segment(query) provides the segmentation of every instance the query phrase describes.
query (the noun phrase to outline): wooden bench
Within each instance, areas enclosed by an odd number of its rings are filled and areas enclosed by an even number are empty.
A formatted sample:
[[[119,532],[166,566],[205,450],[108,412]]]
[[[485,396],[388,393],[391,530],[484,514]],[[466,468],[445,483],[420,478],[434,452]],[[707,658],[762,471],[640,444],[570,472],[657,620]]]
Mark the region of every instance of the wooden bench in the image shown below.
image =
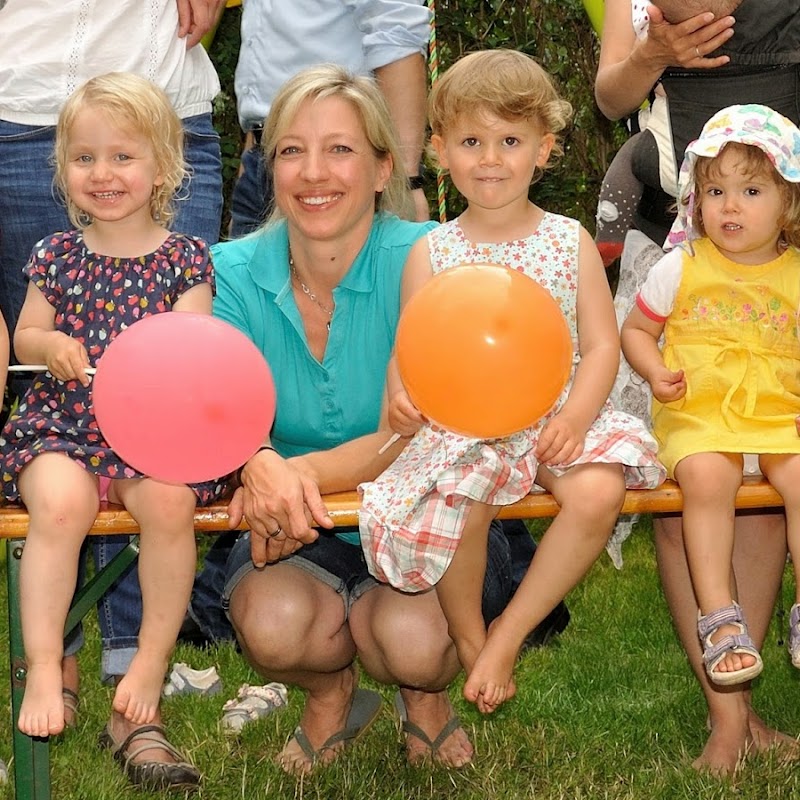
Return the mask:
[[[25,684],[26,671],[20,619],[19,596],[19,565],[28,525],[28,514],[20,507],[0,506],[0,538],[7,539],[7,579],[14,763],[15,797],[19,800],[50,800],[49,745],[47,740],[29,738],[19,732],[16,725]],[[75,596],[66,625],[67,632],[74,627],[137,556],[138,548],[134,538],[127,548],[102,570]],[[622,513],[678,513],[682,507],[682,493],[673,481],[667,481],[657,490],[627,491]],[[763,478],[746,478],[737,495],[736,504],[738,509],[782,508],[783,502],[778,494]],[[558,512],[558,505],[548,493],[535,493],[501,509],[499,516],[506,519],[531,519],[552,517]],[[103,504],[91,531],[91,535],[138,535],[138,528],[132,517],[120,507]],[[354,491],[328,495],[324,498],[330,514],[337,528],[358,525],[359,496]],[[199,534],[215,534],[228,530],[228,516],[225,504],[196,509],[195,528]]]

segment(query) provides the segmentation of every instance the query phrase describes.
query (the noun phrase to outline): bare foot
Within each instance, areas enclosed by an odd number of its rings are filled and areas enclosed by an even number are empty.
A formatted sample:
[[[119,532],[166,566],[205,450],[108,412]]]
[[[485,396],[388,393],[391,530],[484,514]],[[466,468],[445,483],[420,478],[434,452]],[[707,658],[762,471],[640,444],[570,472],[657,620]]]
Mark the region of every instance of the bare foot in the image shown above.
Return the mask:
[[[408,721],[419,727],[431,741],[435,741],[440,733],[455,715],[446,691],[434,692],[424,692],[403,688],[401,692],[405,706]],[[462,727],[458,726],[440,745],[435,752],[423,741],[412,734],[406,734],[406,751],[409,764],[417,766],[431,759],[446,767],[459,768],[471,763],[474,755],[474,748]]]
[[[158,710],[161,692],[168,665],[166,661],[147,656],[140,649],[134,657],[128,670],[118,683],[113,700],[113,710],[122,715],[128,720],[136,725],[150,724],[155,720]]]
[[[50,661],[39,664],[28,664],[25,689],[18,721],[18,729],[28,736],[44,737],[61,733],[64,728],[64,708],[62,692],[61,661]]]
[[[332,682],[321,691],[309,691],[303,713],[299,725],[314,750],[318,750],[332,735],[345,727],[357,681],[354,669],[348,668],[330,676]],[[312,761],[302,748],[293,735],[275,759],[278,764],[285,772],[292,774],[307,774],[318,764],[328,764],[336,758],[344,746],[344,742],[340,742],[320,753],[316,761]]]
[[[706,771],[719,776],[724,776],[733,774],[752,745],[746,711],[743,715],[718,721],[713,724],[709,737],[700,756],[691,765],[698,771]]]
[[[481,713],[491,713],[501,704],[515,695],[516,688],[513,678],[513,670],[520,649],[496,633],[490,633],[486,643],[466,681],[463,692],[466,699],[476,704]]]
[[[79,693],[79,669],[76,655],[66,656],[62,659],[61,668],[63,693],[71,692],[73,696],[71,705],[64,701],[64,721],[66,727],[73,727],[75,723],[77,700]]]
[[[768,727],[764,722],[751,708],[749,712],[748,725],[753,748],[756,752],[763,753],[774,749],[779,752],[781,757],[786,760],[795,760],[800,757],[800,743],[794,738],[776,729]]]

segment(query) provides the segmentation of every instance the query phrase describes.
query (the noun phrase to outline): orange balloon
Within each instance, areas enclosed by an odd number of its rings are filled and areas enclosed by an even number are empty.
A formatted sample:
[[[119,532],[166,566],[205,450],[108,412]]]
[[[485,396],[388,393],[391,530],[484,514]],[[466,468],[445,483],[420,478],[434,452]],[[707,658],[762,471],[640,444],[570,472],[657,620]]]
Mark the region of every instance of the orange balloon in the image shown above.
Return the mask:
[[[397,330],[396,353],[401,379],[413,403],[432,422],[463,435],[479,438],[503,437],[534,424],[547,413],[559,397],[569,377],[573,352],[568,326],[558,304],[546,289],[522,272],[492,264],[470,264],[445,270],[433,277],[405,306]]]

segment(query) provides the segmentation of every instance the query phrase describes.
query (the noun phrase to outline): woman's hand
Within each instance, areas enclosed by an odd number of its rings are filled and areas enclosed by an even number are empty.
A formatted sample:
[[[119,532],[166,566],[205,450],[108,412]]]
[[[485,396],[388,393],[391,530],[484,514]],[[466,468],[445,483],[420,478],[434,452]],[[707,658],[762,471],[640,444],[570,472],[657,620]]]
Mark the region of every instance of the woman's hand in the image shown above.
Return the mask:
[[[650,17],[647,36],[640,49],[640,58],[648,60],[650,66],[657,66],[662,70],[670,66],[675,66],[693,69],[713,69],[728,63],[729,56],[707,57],[709,53],[714,52],[733,35],[734,18],[729,16],[715,19],[713,14],[709,12],[703,13],[677,24],[671,24],[665,20],[662,12],[655,6],[650,5],[647,10]]]
[[[86,348],[80,342],[61,332],[54,331],[47,336],[47,343],[45,355],[45,362],[48,369],[54,377],[61,381],[77,380],[86,388],[90,383],[90,379],[86,371],[90,364]]]
[[[389,401],[388,408],[388,422],[392,431],[406,437],[413,436],[427,420],[414,405],[405,390],[399,390],[393,394]]]
[[[539,437],[536,449],[536,455],[540,463],[550,466],[569,465],[583,453],[585,443],[586,429],[567,414],[560,412],[548,421],[544,426]]]
[[[249,460],[242,472],[242,483],[229,504],[230,528],[238,528],[244,516],[251,531],[252,558],[255,565],[260,566],[288,555],[301,547],[316,540],[318,533],[312,525],[332,528],[334,524],[328,514],[314,479],[303,467],[302,458],[286,460],[271,450],[262,450]]]

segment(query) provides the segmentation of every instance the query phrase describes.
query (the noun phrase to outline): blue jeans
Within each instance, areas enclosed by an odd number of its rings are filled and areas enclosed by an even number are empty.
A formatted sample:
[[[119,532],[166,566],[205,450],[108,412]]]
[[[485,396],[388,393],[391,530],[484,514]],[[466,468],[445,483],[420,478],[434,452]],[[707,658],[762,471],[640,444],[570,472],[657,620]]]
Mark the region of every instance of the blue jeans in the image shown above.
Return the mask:
[[[230,234],[231,238],[237,238],[253,232],[263,224],[271,207],[273,199],[272,184],[267,172],[261,148],[257,146],[245,150],[242,154],[240,172],[231,194],[231,221]]]
[[[54,187],[54,172],[50,161],[55,142],[55,127],[26,126],[0,120],[0,308],[11,332],[16,325],[26,292],[22,270],[36,242],[50,233],[71,228],[65,208]],[[185,158],[190,170],[190,177],[178,193],[174,230],[202,237],[211,245],[219,240],[222,208],[222,180],[220,143],[209,113],[184,119],[185,141]],[[137,570],[132,567],[103,598],[98,609],[103,646],[103,676],[124,674],[136,649],[142,610]],[[93,537],[91,541],[96,565],[101,569],[127,543],[127,537]],[[82,635],[77,631],[66,644],[66,653],[76,652]],[[13,390],[22,393],[26,387],[22,380]]]

